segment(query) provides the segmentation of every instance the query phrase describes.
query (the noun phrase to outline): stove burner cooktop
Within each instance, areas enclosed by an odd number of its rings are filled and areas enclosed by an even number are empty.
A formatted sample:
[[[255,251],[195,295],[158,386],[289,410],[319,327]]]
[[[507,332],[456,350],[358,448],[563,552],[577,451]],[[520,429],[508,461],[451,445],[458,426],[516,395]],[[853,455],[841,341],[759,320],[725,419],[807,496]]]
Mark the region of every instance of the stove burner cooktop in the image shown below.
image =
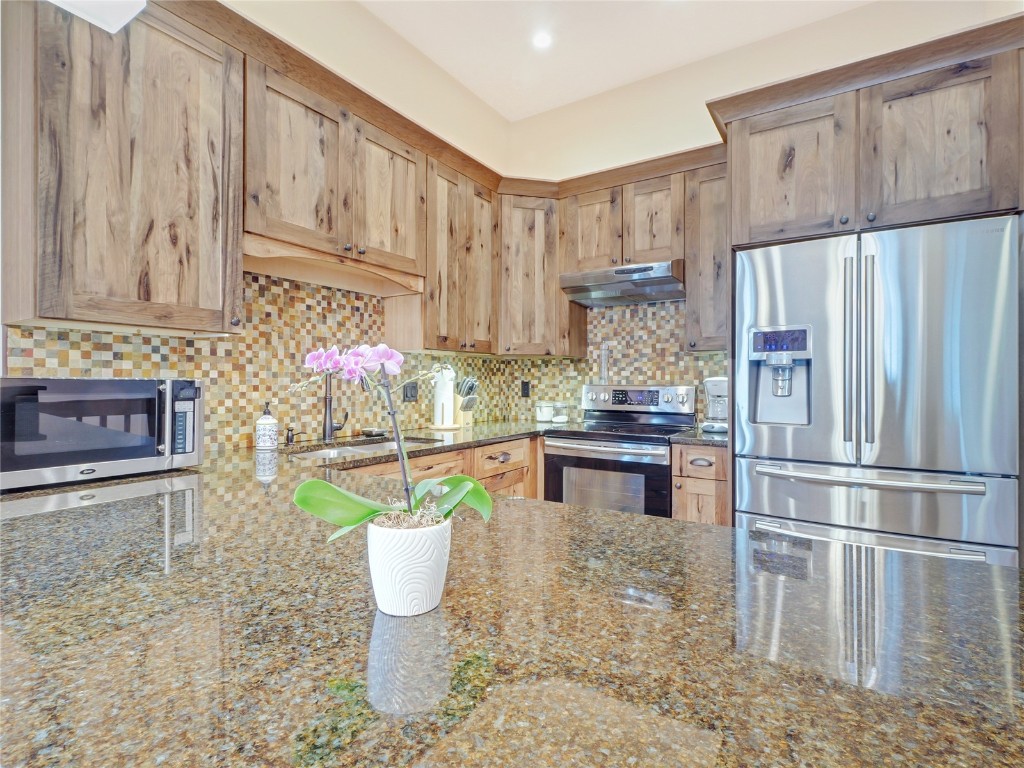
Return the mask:
[[[545,434],[556,437],[598,440],[605,439],[610,441],[667,444],[673,436],[696,436],[696,427],[675,425],[655,425],[632,423],[600,422],[586,422],[576,429],[548,430]]]

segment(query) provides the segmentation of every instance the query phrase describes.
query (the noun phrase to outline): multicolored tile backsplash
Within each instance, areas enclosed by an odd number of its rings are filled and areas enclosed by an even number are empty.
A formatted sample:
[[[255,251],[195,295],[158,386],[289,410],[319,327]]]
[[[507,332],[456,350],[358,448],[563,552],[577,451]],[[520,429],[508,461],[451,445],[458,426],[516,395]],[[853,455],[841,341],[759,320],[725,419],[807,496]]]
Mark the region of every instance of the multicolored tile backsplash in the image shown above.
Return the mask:
[[[307,433],[299,439],[316,438],[322,418],[321,391],[312,389],[292,395],[287,386],[302,376],[304,355],[310,348],[338,343],[339,348],[380,339],[383,328],[383,304],[377,297],[245,272],[245,332],[227,339],[132,335],[93,331],[11,327],[8,336],[8,376],[194,377],[205,381],[207,446],[252,446],[254,424],[267,400],[283,431],[288,425]],[[588,357],[584,360],[533,358],[503,359],[443,353],[418,353],[407,355],[406,371],[428,370],[435,362],[447,362],[455,368],[457,377],[474,376],[482,382],[476,421],[532,421],[536,400],[561,400],[571,403],[573,417],[579,415],[576,403],[582,384],[599,380],[602,345],[607,348],[610,382],[698,384],[706,376],[726,374],[725,353],[684,354],[684,313],[681,301],[655,304],[588,310]],[[363,428],[384,426],[384,414],[357,385],[338,380],[333,394],[337,419],[347,410],[351,416],[344,433],[356,433]],[[418,402],[400,405],[402,425],[410,428],[428,426],[434,414],[430,386],[421,382]],[[520,397],[520,381],[531,381],[531,398]],[[698,398],[698,416],[702,412],[703,396]]]

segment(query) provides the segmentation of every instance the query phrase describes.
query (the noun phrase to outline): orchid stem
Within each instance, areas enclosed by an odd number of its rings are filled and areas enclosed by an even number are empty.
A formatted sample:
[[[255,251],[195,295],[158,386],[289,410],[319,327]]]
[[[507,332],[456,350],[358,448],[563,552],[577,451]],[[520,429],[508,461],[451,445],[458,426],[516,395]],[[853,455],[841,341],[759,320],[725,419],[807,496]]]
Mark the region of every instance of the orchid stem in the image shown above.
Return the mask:
[[[391,420],[394,435],[398,450],[397,450],[404,492],[407,504],[407,508],[410,514],[414,513],[412,501],[412,488],[410,482],[404,446],[397,421],[396,410],[393,403],[391,388],[388,374],[381,371],[380,376],[380,384],[383,391],[388,413]]]

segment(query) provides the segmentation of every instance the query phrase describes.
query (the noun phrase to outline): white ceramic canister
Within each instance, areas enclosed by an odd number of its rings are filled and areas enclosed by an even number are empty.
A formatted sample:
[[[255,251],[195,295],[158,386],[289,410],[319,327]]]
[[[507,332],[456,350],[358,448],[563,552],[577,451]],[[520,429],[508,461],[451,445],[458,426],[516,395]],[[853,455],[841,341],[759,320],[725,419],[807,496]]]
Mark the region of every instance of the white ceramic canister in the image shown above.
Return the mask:
[[[263,413],[256,422],[255,431],[255,437],[254,441],[256,450],[276,450],[278,439],[278,422],[271,413],[268,400],[265,406]]]

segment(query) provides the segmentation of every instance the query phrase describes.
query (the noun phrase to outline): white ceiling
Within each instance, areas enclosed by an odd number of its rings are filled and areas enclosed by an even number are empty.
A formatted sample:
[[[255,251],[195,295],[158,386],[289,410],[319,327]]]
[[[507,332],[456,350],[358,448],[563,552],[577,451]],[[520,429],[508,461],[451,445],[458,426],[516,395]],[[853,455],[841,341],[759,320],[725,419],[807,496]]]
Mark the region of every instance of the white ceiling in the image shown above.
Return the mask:
[[[362,0],[368,10],[508,120],[515,121],[833,16],[865,4],[868,0],[561,0],[557,2],[534,0]],[[542,27],[550,32],[554,42],[548,50],[536,51],[532,45],[533,34]]]

